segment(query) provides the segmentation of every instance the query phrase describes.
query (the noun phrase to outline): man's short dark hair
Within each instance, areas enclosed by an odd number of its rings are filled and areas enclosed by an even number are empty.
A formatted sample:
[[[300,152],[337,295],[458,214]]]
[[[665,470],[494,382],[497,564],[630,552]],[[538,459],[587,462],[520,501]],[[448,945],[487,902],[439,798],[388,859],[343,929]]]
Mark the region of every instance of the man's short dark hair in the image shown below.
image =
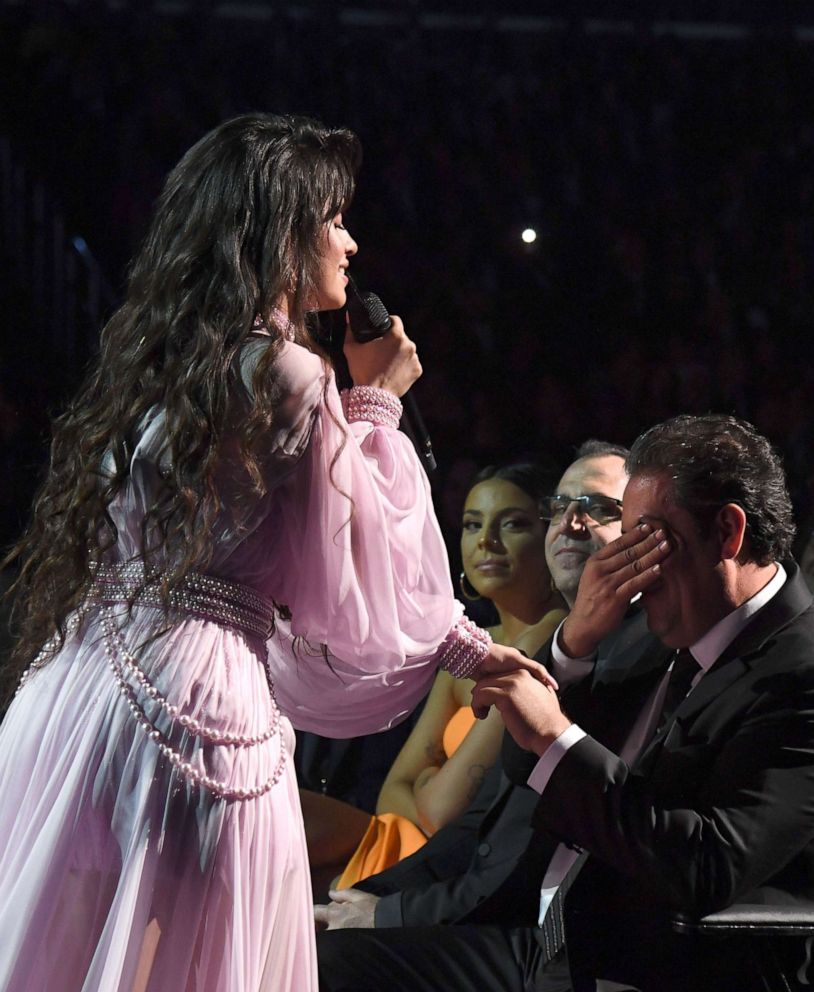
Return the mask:
[[[626,459],[630,453],[629,449],[623,446],[596,439],[588,439],[581,444],[576,450],[574,458],[575,461],[585,458],[591,458],[609,456],[616,456]]]
[[[762,566],[789,556],[795,531],[792,507],[780,458],[768,440],[749,423],[731,416],[710,414],[702,416],[681,415],[653,427],[636,439],[625,464],[630,475],[665,473],[672,479],[675,502],[692,514],[702,531],[709,530],[721,506],[730,503],[738,504],[746,514],[749,557]]]

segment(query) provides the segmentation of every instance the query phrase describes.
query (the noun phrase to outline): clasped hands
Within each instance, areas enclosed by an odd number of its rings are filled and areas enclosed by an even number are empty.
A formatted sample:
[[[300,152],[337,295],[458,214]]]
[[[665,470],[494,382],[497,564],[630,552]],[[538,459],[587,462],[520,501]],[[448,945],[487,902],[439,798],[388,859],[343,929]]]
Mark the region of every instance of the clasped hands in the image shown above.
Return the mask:
[[[559,647],[570,657],[586,657],[594,654],[600,641],[614,630],[623,619],[633,597],[660,581],[661,564],[671,552],[670,544],[663,531],[646,523],[641,523],[594,554],[586,564],[573,608],[559,632]],[[477,715],[483,715],[492,704],[498,709],[508,730],[520,747],[541,755],[571,723],[560,708],[555,680],[540,666],[531,662],[508,669],[490,665],[488,658],[476,676],[477,683],[473,691],[472,704]]]

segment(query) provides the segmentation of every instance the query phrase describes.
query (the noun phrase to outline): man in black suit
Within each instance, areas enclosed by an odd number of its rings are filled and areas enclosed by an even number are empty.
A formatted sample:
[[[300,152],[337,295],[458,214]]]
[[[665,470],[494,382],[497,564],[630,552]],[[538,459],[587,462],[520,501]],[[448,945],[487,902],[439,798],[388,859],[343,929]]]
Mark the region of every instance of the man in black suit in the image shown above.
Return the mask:
[[[541,874],[537,849],[529,844],[532,836],[531,817],[538,796],[525,783],[513,784],[504,773],[500,760],[489,770],[473,803],[462,817],[437,832],[416,854],[359,883],[355,889],[336,893],[331,907],[316,907],[317,918],[336,927],[387,927],[485,921],[508,918],[527,923],[535,921]],[[623,464],[628,449],[593,439],[584,443],[558,483],[556,495],[550,500],[558,508],[546,534],[546,557],[551,575],[570,608],[573,604],[587,558],[621,535],[621,498],[628,477]],[[615,633],[604,642],[596,667],[610,683],[617,680],[620,653],[632,662],[652,641],[639,617],[622,638]],[[543,649],[536,658],[551,667],[550,650]]]
[[[342,966],[322,952],[324,988],[564,990],[588,988],[597,976],[654,992],[742,988],[723,949],[712,954],[671,932],[669,918],[675,910],[702,914],[751,895],[756,888],[781,900],[814,894],[814,610],[796,565],[787,558],[793,535],[791,510],[780,464],[767,442],[749,426],[730,417],[677,418],[644,434],[633,447],[623,515],[624,536],[588,562],[582,581],[590,592],[561,629],[559,647],[573,657],[588,656],[620,618],[634,589],[639,588],[649,627],[668,647],[686,651],[640,712],[628,734],[626,759],[612,752],[565,716],[555,694],[513,674],[477,688],[475,705],[497,705],[517,742],[540,756],[529,781],[543,795],[533,817],[534,845],[552,856],[543,882],[541,927],[484,926],[412,929],[389,945],[362,941]],[[695,665],[690,691],[672,714],[664,701],[689,663]],[[562,893],[568,960],[555,941]],[[587,861],[567,848],[586,851]]]

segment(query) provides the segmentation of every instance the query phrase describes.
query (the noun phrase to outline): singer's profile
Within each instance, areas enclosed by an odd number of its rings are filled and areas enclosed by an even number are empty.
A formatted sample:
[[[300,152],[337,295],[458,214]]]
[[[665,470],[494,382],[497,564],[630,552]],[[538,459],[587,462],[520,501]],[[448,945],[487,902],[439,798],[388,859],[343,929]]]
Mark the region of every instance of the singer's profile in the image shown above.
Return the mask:
[[[397,430],[403,396],[420,372],[416,352],[397,316],[388,334],[368,343],[346,340],[345,353],[354,386],[339,396],[331,364],[306,331],[306,313],[344,306],[349,267],[358,247],[343,223],[355,189],[361,147],[354,133],[301,118],[256,113],[230,119],[200,139],[169,174],[142,246],[131,263],[125,299],[101,332],[100,351],[76,397],[54,424],[50,464],[27,529],[7,559],[18,567],[16,665],[22,674],[0,733],[0,990],[150,990],[154,992],[317,992],[309,875],[292,751],[293,726],[342,738],[380,730],[420,701],[439,667],[464,678],[524,667],[545,681],[543,670],[470,623],[454,600],[446,555],[423,470],[409,440]]]

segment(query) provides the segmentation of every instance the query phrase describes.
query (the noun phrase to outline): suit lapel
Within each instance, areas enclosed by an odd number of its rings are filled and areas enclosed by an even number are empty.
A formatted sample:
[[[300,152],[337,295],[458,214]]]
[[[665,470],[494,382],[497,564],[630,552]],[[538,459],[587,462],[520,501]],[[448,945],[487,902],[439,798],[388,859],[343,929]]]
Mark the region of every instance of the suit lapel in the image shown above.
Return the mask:
[[[812,604],[812,598],[795,563],[790,561],[783,564],[788,576],[784,585],[773,599],[757,612],[747,625],[724,651],[694,689],[676,710],[675,717],[679,722],[685,718],[692,718],[759,662],[763,656],[766,644],[782,629],[794,620]]]
[[[639,713],[665,671],[672,653],[648,631],[644,611],[638,611],[625,623],[625,628],[608,646],[604,645],[598,656],[584,718],[577,720],[581,726],[613,751],[617,752],[622,748]]]
[[[641,609],[632,611],[616,632],[603,640],[597,655],[593,678],[593,686],[595,690],[615,685],[629,685],[631,679],[646,675],[655,669],[663,671],[663,659],[670,654],[669,649],[664,648],[648,630],[646,616]]]
[[[811,605],[812,598],[795,562],[786,560],[783,564],[788,576],[784,585],[773,599],[754,615],[746,627],[742,630],[678,707],[673,716],[644,750],[636,764],[636,770],[641,772],[650,767],[663,746],[681,737],[682,726],[688,724],[714,700],[726,692],[761,659],[767,642]]]
[[[794,561],[789,560],[782,563],[787,575],[787,580],[775,597],[762,609],[758,611],[746,627],[725,650],[714,667],[738,656],[748,660],[751,655],[761,652],[767,640],[794,620],[812,604],[812,597],[801,575],[799,568]]]
[[[501,772],[500,781],[497,792],[494,798],[485,812],[482,821],[478,828],[478,833],[481,837],[487,834],[495,820],[500,816],[514,788],[519,787],[514,785],[504,772]]]

